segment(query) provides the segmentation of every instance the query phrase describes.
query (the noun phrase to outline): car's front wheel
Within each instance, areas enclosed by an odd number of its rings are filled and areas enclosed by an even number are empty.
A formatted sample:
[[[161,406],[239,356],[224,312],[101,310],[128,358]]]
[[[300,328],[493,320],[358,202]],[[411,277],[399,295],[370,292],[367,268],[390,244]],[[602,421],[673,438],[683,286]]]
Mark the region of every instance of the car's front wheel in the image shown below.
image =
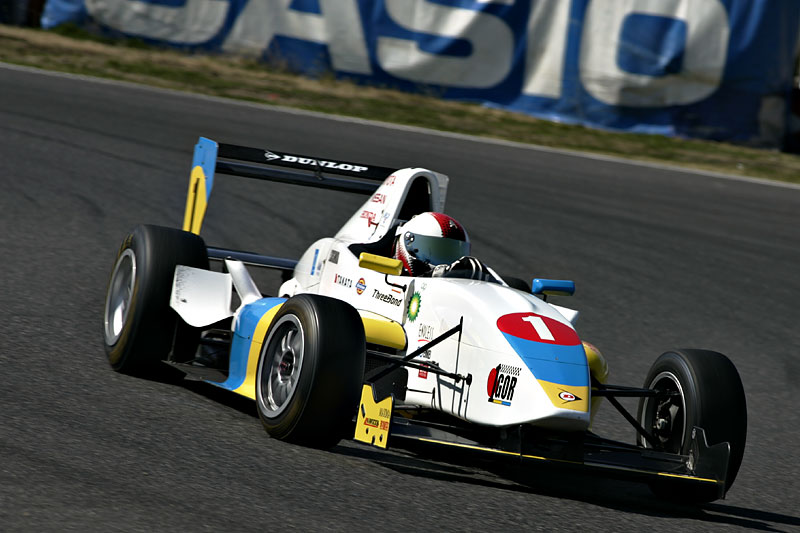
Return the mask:
[[[664,353],[653,364],[644,383],[645,388],[656,390],[659,395],[640,399],[638,410],[638,419],[643,428],[653,435],[663,451],[687,456],[691,451],[693,427],[703,428],[709,445],[727,441],[731,446],[726,478],[726,490],[732,486],[740,467],[745,447],[747,423],[746,401],[740,376],[732,362],[723,354],[705,350],[684,349]],[[714,500],[718,495],[715,487],[677,487],[668,479],[650,485],[657,495],[674,500],[695,503],[702,503]],[[639,443],[646,447],[652,446],[640,435]]]
[[[270,326],[263,344],[256,375],[256,402],[259,415],[266,430],[272,437],[300,444],[322,448],[333,447],[352,427],[352,419],[356,411],[362,384],[365,355],[365,336],[362,322],[357,311],[347,303],[321,295],[303,294],[291,298],[284,303]]]

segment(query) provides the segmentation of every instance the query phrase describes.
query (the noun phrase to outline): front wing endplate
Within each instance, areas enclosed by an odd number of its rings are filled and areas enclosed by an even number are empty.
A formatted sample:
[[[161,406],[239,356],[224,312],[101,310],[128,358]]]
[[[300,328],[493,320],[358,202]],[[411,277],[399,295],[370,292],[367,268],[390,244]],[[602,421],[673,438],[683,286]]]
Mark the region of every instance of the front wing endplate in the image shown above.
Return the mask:
[[[372,384],[363,384],[362,393],[358,409],[354,439],[358,441],[373,445],[382,448],[387,447],[394,401],[393,394],[380,401],[376,401]]]

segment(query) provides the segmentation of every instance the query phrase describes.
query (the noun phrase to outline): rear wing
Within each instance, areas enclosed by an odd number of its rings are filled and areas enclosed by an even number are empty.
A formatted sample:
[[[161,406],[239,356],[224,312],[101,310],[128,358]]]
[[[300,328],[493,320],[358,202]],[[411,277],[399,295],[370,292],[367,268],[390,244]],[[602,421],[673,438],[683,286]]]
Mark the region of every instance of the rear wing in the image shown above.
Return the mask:
[[[322,188],[369,195],[375,192],[384,180],[397,169],[349,162],[329,160],[271,150],[219,143],[200,136],[194,152],[183,225],[182,229],[199,235],[216,174],[221,174]]]

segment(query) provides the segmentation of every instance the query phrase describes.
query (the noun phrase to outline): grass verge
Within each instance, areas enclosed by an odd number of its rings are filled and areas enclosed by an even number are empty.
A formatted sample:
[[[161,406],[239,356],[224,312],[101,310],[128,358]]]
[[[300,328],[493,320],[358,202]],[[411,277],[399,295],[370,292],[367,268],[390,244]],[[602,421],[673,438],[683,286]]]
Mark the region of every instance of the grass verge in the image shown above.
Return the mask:
[[[69,25],[57,32],[5,26],[0,25],[0,61],[52,70],[128,81],[160,87],[362,118],[384,121],[565,149],[576,150],[739,175],[800,183],[800,157],[776,151],[751,148],[724,143],[602,131],[536,119],[525,115],[487,108],[479,105],[441,100],[428,96],[372,87],[366,87],[328,77],[316,80],[273,69],[253,59],[238,57],[188,54],[175,50],[150,47],[136,40],[117,41],[93,35]]]

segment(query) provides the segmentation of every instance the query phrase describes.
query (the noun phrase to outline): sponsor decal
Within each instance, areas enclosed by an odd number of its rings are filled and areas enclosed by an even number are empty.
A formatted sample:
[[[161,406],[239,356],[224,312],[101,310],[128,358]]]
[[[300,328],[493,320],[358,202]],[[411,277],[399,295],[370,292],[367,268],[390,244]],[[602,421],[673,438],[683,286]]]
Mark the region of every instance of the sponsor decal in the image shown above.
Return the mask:
[[[434,336],[434,327],[429,325],[420,323],[418,327],[418,336],[421,341],[423,340],[428,341],[433,340]]]
[[[389,177],[385,179],[383,185],[387,186],[391,186],[395,184],[396,177],[394,176],[396,175],[390,175]]]
[[[407,316],[410,322],[414,322],[418,315],[420,309],[421,303],[421,296],[419,292],[414,292],[409,302],[407,313]]]
[[[574,346],[582,344],[576,332],[571,327],[552,318],[530,312],[525,313],[515,313],[504,315],[497,320],[497,327],[504,333],[520,339],[542,343],[565,346]]]
[[[384,226],[389,222],[390,218],[390,213],[388,212],[384,212],[382,216],[382,218],[380,224]]]
[[[279,159],[281,162],[292,163],[308,166],[327,168],[339,170],[348,171],[359,173],[368,170],[368,167],[346,163],[296,156],[285,154],[276,154],[265,150],[264,156],[267,161],[274,161]]]
[[[339,255],[339,251],[335,250],[331,250],[328,260],[332,263],[334,264],[338,264]]]
[[[569,402],[578,401],[583,399],[565,390],[562,390],[558,395],[558,397],[566,403]]]
[[[521,368],[503,364],[500,364],[490,371],[487,381],[488,402],[500,405],[510,406],[512,401]]]
[[[341,285],[347,288],[351,288],[353,286],[353,282],[352,279],[342,276],[337,273],[334,278],[334,283]]]
[[[314,254],[313,262],[312,263],[310,275],[315,275],[315,271],[318,269],[317,264],[317,262],[319,254],[319,249],[315,249]]]
[[[363,210],[360,215],[360,218],[365,219],[366,219],[368,226],[375,225],[379,224],[375,221],[377,217],[377,216],[374,212],[366,210]]]
[[[377,428],[379,427],[380,421],[374,418],[365,417],[364,421],[364,425],[372,427]]]
[[[386,200],[386,195],[381,193],[375,193],[371,198],[370,202],[376,203],[385,204]]]
[[[427,379],[428,375],[428,374],[427,370],[419,369],[418,373],[418,377],[422,378],[423,379]]]
[[[383,293],[376,289],[373,289],[373,293],[372,297],[376,299],[390,304],[394,306],[400,306],[402,302],[402,299],[394,297],[392,294]]]
[[[359,295],[363,293],[366,288],[366,284],[364,278],[362,278],[364,277],[360,278],[356,284],[356,291]]]
[[[431,350],[429,349],[427,350],[426,350],[417,357],[425,359],[430,359],[431,357]],[[428,339],[424,339],[420,338],[422,339],[418,339],[418,346],[421,347],[428,343],[429,341]]]

